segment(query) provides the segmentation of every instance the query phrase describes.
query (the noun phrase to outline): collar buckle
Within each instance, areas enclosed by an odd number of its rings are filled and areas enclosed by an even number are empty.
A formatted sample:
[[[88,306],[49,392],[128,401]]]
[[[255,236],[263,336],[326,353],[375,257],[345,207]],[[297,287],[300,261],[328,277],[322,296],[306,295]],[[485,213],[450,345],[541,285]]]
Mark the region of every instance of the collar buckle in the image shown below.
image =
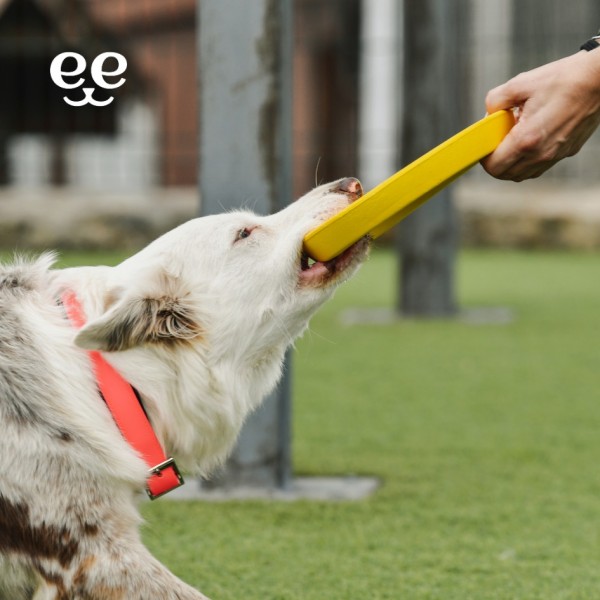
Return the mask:
[[[153,500],[164,495],[173,490],[184,485],[185,481],[173,458],[169,458],[148,470],[148,480],[146,488],[147,493],[150,499]]]

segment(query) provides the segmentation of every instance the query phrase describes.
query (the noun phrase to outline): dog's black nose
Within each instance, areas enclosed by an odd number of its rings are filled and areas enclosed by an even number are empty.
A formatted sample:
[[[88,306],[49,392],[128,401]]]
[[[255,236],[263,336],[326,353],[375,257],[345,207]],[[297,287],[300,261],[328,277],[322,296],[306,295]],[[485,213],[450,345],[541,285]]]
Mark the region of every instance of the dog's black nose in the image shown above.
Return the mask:
[[[346,193],[354,196],[359,197],[363,194],[363,190],[360,181],[357,179],[352,177],[341,179],[341,181],[337,184],[335,191],[338,191]]]

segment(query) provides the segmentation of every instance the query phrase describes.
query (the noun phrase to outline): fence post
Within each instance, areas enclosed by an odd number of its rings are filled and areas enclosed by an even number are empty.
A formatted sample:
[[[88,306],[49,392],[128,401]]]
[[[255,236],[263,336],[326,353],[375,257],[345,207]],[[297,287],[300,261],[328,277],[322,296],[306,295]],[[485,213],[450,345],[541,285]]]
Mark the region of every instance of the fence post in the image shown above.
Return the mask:
[[[462,35],[467,35],[468,26],[464,18],[466,10],[464,0],[410,0],[404,2],[403,28],[404,48],[403,90],[402,163],[407,164],[434,147],[457,131],[466,97],[463,87],[464,76],[460,51],[466,45]],[[454,268],[457,240],[457,225],[451,199],[451,190],[446,188],[403,222],[399,228],[400,288],[398,295],[398,310],[406,316],[440,317],[453,315],[456,311],[454,292]]]
[[[290,201],[292,192],[291,101],[292,55],[292,0],[198,0],[198,29],[200,122],[200,174],[201,214],[205,215],[243,206],[264,214],[277,211]],[[285,488],[291,478],[290,442],[290,360],[288,355],[283,379],[278,388],[250,418],[242,431],[238,444],[221,475],[204,485],[208,487],[231,487],[244,485]]]

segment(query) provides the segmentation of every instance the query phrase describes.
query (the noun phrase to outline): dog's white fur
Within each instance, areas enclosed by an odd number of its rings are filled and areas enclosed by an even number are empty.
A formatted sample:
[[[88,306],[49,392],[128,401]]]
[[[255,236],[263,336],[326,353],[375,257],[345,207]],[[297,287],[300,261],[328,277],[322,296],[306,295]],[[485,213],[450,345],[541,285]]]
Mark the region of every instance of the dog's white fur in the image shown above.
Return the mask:
[[[98,394],[86,349],[97,349],[138,390],[155,429],[166,450],[186,472],[207,474],[227,457],[245,418],[277,384],[286,348],[306,329],[310,316],[355,269],[366,253],[366,242],[360,242],[335,261],[306,268],[306,258],[302,259],[302,239],[311,228],[348,205],[359,193],[349,193],[347,180],[320,186],[279,213],[264,217],[242,211],[195,219],[170,232],[118,266],[51,270],[52,257],[45,256],[32,263],[20,261],[0,268],[0,576],[0,600],[74,600],[195,600],[205,597],[176,578],[147,552],[139,539],[137,503],[146,478],[147,466],[123,439]],[[88,321],[78,333],[69,325],[57,300],[66,288],[78,294]]]

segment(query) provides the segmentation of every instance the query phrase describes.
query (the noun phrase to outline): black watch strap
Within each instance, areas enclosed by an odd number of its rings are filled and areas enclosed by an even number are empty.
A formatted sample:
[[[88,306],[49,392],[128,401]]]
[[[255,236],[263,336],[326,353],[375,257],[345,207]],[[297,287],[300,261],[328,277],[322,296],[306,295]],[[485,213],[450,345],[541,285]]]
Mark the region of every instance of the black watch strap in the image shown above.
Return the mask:
[[[599,36],[595,36],[588,40],[583,44],[580,46],[580,50],[590,51],[595,49],[599,47],[600,45],[600,34]]]

